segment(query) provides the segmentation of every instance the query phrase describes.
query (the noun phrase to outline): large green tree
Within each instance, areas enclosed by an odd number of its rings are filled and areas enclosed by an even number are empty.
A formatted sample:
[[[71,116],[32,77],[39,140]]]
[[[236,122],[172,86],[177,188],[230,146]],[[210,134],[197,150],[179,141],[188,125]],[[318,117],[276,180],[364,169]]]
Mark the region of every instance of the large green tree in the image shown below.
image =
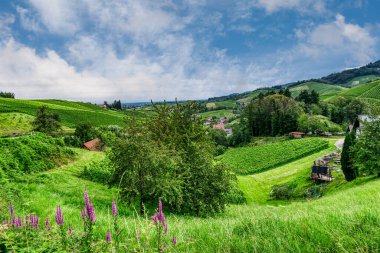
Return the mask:
[[[204,215],[224,210],[230,190],[232,177],[229,171],[224,166],[214,163],[213,158],[215,145],[202,122],[196,115],[198,104],[194,103],[176,104],[172,106],[164,105],[155,106],[155,116],[145,122],[139,126],[131,122],[125,132],[114,146],[110,157],[116,168],[113,178],[113,182],[120,182],[123,198],[129,202],[139,199],[141,208],[144,203],[154,203],[159,197],[173,210],[183,213],[198,215]]]
[[[380,124],[380,118],[371,122],[364,122],[364,128],[362,129],[362,133],[358,138],[354,147],[353,146],[354,157],[353,161],[355,166],[359,169],[359,173],[369,175],[376,174],[380,177]],[[375,119],[375,116],[371,117]]]
[[[34,132],[35,131],[36,131],[48,134],[55,134],[61,130],[61,127],[60,118],[58,114],[49,112],[48,107],[46,106],[41,106],[37,112],[35,120],[32,123]]]
[[[243,116],[243,122],[246,122],[248,129],[252,136],[268,135],[272,135],[272,136],[285,134],[297,130],[298,122],[298,118],[302,110],[294,99],[282,95],[277,94],[255,99],[252,100],[245,109]]]
[[[357,172],[353,164],[353,153],[352,149],[354,144],[355,144],[355,133],[353,132],[347,132],[345,138],[342,151],[341,158],[341,167],[347,181],[351,181],[354,180],[357,176]]]

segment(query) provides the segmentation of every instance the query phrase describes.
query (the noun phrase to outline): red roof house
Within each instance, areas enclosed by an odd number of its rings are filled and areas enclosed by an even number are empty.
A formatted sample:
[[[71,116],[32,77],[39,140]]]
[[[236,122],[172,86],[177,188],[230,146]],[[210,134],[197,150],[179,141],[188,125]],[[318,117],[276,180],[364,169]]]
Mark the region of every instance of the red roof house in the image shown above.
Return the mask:
[[[86,149],[90,151],[100,151],[101,147],[101,144],[100,139],[96,138],[97,139],[94,139],[83,144],[82,148]]]

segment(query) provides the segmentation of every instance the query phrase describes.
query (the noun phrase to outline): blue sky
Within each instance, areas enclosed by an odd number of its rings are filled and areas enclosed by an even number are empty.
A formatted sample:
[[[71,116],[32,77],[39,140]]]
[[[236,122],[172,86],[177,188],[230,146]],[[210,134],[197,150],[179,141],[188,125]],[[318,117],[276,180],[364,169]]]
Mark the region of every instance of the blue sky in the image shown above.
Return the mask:
[[[311,78],[320,77],[329,73],[363,65],[380,59],[380,0],[244,0],[240,1],[206,0],[162,1],[94,0],[0,0],[0,90],[13,91],[20,98],[55,98],[97,102],[105,100],[119,99],[128,102],[168,99],[199,99],[239,92]]]

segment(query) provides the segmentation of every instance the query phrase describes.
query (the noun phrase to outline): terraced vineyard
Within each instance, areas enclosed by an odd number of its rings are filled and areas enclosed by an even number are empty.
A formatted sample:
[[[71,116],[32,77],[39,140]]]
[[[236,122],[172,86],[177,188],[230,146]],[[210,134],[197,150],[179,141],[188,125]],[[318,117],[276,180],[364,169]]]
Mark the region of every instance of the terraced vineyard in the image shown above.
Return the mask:
[[[380,81],[376,81],[378,82],[373,82],[373,84],[377,84],[375,87],[375,85],[370,89],[358,97],[363,98],[365,98],[380,99]]]
[[[269,144],[251,147],[245,147],[230,149],[224,154],[218,157],[219,160],[230,166],[237,173],[242,175],[251,174],[262,172],[303,157],[327,148],[329,145],[327,140],[316,138],[309,138],[305,139],[292,140]]]
[[[326,83],[311,82],[307,82],[293,87],[291,88],[290,89],[291,92],[293,97],[297,97],[301,92],[301,91],[306,90],[310,91],[314,90],[320,94],[321,95],[323,95],[327,93],[335,92],[344,90],[346,89],[340,86],[325,84]]]
[[[44,105],[48,106],[50,110],[59,114],[64,125],[70,127],[74,127],[78,122],[87,121],[95,126],[110,125],[125,125],[124,119],[125,113],[102,109],[94,105],[77,102],[54,100],[34,100],[6,99],[0,98],[0,113],[9,112],[23,113],[31,116],[35,115],[39,107]]]

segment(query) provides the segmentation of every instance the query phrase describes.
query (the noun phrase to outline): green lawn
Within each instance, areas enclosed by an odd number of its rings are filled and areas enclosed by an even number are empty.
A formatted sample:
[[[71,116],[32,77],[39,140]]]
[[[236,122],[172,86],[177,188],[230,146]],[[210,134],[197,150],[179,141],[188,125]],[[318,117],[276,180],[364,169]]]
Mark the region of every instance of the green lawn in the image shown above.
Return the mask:
[[[298,160],[271,170],[251,176],[239,176],[239,184],[248,198],[248,205],[233,205],[227,208],[226,213],[207,218],[197,218],[166,213],[169,229],[168,240],[173,235],[177,236],[176,252],[378,252],[380,248],[380,195],[380,179],[369,178],[349,183],[341,180],[332,183],[332,189],[321,199],[310,201],[274,203],[266,201],[271,185],[292,180],[309,180],[305,177],[310,171],[310,164],[317,158],[332,150],[331,146],[326,149]],[[46,216],[53,218],[56,205],[61,205],[66,225],[71,224],[75,233],[81,233],[80,225],[81,223],[80,210],[83,205],[83,191],[87,190],[95,207],[97,220],[95,234],[99,240],[103,240],[109,223],[110,204],[116,191],[105,186],[79,178],[78,175],[84,165],[91,161],[102,159],[105,154],[78,150],[77,160],[72,163],[50,171],[26,177],[23,182],[12,183],[16,195],[6,195],[7,200],[12,199],[18,213],[22,211],[32,211],[44,218]],[[124,217],[121,225],[125,232],[125,238],[130,241],[134,240],[136,230],[141,233],[142,243],[147,239],[143,235],[149,235],[152,224],[149,218],[136,218],[127,207],[119,205],[120,214]],[[2,211],[7,213],[7,207],[2,201]]]

